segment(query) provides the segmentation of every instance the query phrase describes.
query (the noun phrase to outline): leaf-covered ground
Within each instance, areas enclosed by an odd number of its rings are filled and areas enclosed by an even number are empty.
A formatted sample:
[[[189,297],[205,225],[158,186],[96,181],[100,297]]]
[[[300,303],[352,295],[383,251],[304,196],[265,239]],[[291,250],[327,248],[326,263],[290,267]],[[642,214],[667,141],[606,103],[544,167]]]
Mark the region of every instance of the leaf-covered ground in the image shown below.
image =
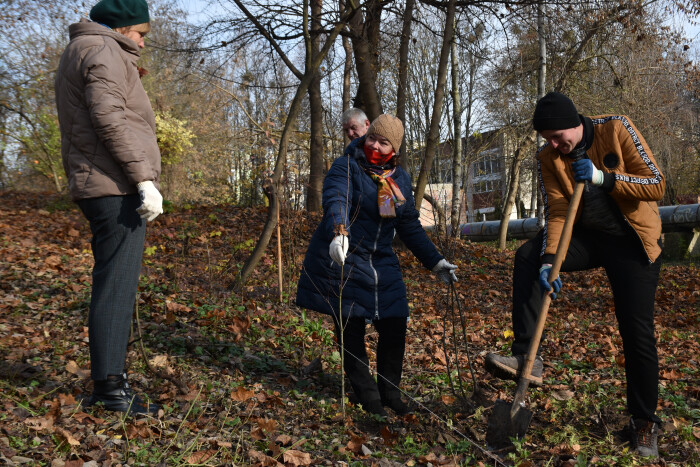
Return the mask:
[[[459,267],[456,296],[421,267],[410,253],[399,249],[412,309],[402,387],[417,409],[410,416],[373,419],[350,402],[342,403],[338,356],[327,319],[293,306],[295,286],[305,248],[319,217],[296,212],[282,215],[283,291],[278,290],[277,238],[244,290],[231,290],[232,281],[255,244],[267,213],[262,209],[192,206],[164,214],[149,226],[133,339],[128,356],[130,380],[137,391],[150,395],[163,407],[158,417],[122,417],[99,408],[83,408],[79,400],[90,393],[87,321],[92,260],[88,225],[74,205],[62,198],[44,194],[0,193],[0,394],[0,462],[12,465],[287,465],[641,465],[646,461],[632,454],[622,432],[627,420],[624,409],[624,362],[609,289],[602,270],[564,274],[565,291],[550,309],[545,350],[545,387],[529,390],[529,407],[535,414],[526,439],[509,450],[486,452],[484,436],[491,407],[497,398],[512,399],[515,383],[492,379],[482,368],[485,352],[510,348],[510,272],[514,249],[499,253],[492,245],[434,239]],[[657,331],[661,370],[659,414],[663,421],[659,465],[700,465],[700,310],[700,284],[695,263],[664,264],[657,297]],[[368,328],[370,345],[377,336]]]

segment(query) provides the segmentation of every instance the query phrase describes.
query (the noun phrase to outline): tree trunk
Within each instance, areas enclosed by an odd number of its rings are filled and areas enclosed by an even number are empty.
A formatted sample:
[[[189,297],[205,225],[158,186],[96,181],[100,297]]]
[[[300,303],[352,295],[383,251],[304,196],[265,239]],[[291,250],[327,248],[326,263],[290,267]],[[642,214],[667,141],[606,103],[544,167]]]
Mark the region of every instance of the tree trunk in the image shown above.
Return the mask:
[[[473,95],[476,77],[476,60],[474,55],[470,55],[469,84],[467,91],[467,110],[465,125],[465,144],[463,150],[463,184],[462,182],[464,197],[465,211],[467,218],[467,222],[474,222],[473,194],[472,189],[473,172],[471,166],[473,158],[474,152],[470,145],[471,123],[471,118],[473,110],[473,104],[474,100]]]
[[[342,105],[342,112],[344,112],[350,108],[351,94],[350,96],[351,88],[351,83],[352,63],[353,57],[352,46],[350,40],[347,36],[343,35],[341,39],[343,48],[345,52],[345,56],[343,74]],[[348,145],[350,141],[346,133],[343,132],[344,147]],[[340,0],[340,9],[343,10],[345,6],[345,0]]]
[[[538,86],[538,100],[545,95],[546,85],[547,57],[547,52],[544,21],[545,15],[545,9],[543,1],[538,2],[537,19],[538,40],[539,48]],[[530,216],[534,217],[536,215],[538,202],[538,183],[539,181],[537,167],[537,163],[532,163],[532,184],[531,197]],[[544,142],[543,138],[538,133],[536,142],[537,148],[541,147]]]
[[[525,152],[523,150],[522,145],[520,145],[515,152],[512,166],[507,198],[503,208],[502,218],[500,223],[498,236],[499,240],[499,250],[504,250],[506,246],[507,234],[507,229],[510,216],[516,197],[519,185],[520,169],[521,163]]]
[[[435,232],[438,237],[444,235],[445,231],[444,227],[446,226],[445,212],[442,206],[440,206],[439,201],[435,199],[427,193],[424,194],[424,199],[429,202],[433,209],[437,214],[437,222]]]
[[[456,35],[454,33],[451,43],[451,67],[452,87],[454,135],[453,140],[452,182],[451,219],[451,235],[455,237],[459,236],[460,212],[460,184],[462,176],[462,154],[461,121],[461,107],[458,76],[459,64]],[[454,30],[457,31],[457,22],[455,19],[454,26]]]
[[[532,133],[522,139],[517,146],[514,155],[506,201],[503,208],[503,212],[499,228],[499,232],[498,236],[499,240],[499,250],[504,250],[506,245],[507,229],[510,216],[516,198],[519,185],[520,171],[521,164],[526,154],[525,149],[530,141],[534,141],[534,134]]]
[[[366,3],[365,19],[359,14],[354,15],[349,23],[352,34],[353,51],[355,58],[355,64],[359,82],[357,94],[354,105],[364,110],[370,122],[383,113],[376,85],[376,59],[374,55],[378,46],[378,35],[382,6],[380,0],[371,0]],[[375,42],[371,42],[370,34],[377,34]],[[374,23],[370,28],[369,23]]]
[[[455,16],[456,4],[456,0],[450,0],[447,9],[442,45],[440,56],[437,80],[434,98],[434,103],[428,135],[426,139],[425,158],[422,165],[416,185],[415,199],[416,203],[416,209],[420,209],[428,178],[439,141],[439,129],[446,79],[448,62],[450,51],[450,45],[454,30],[453,26]]]
[[[532,161],[531,168],[531,189],[530,204],[530,208],[528,212],[528,217],[536,217],[537,213],[538,199],[538,187],[539,180],[537,168],[536,161]],[[538,134],[537,143],[538,147],[541,146],[540,137]]]
[[[322,210],[322,189],[324,174],[323,118],[323,107],[321,93],[321,79],[320,72],[316,71],[309,86],[310,117],[309,180],[307,188],[306,209],[310,212],[317,212]],[[311,0],[310,4],[311,8],[310,50],[309,59],[318,55],[320,40],[320,18],[322,7],[322,0]]]
[[[408,54],[410,42],[413,13],[415,6],[415,0],[406,0],[406,4],[403,17],[403,23],[401,35],[401,41],[399,47],[399,63],[398,78],[397,101],[397,116],[405,125],[406,121],[406,98],[408,82]],[[404,139],[400,151],[399,163],[405,155],[405,142],[406,138],[404,134]]]

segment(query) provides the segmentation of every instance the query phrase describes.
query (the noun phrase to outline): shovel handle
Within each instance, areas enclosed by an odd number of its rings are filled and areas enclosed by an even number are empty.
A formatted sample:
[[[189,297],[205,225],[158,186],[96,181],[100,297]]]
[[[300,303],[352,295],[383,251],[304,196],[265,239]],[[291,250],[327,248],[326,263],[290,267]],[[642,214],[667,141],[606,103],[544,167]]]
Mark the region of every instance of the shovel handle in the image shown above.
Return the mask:
[[[533,367],[551,301],[551,297],[548,292],[544,298],[539,314],[535,330],[530,342],[527,355],[514,398],[513,407],[512,411],[516,411],[523,403],[526,391],[529,385],[532,368]],[[584,182],[577,182],[570,202],[562,231],[550,273],[550,282],[552,282],[558,277],[560,269],[567,252],[572,232],[576,214],[582,195],[585,186]]]

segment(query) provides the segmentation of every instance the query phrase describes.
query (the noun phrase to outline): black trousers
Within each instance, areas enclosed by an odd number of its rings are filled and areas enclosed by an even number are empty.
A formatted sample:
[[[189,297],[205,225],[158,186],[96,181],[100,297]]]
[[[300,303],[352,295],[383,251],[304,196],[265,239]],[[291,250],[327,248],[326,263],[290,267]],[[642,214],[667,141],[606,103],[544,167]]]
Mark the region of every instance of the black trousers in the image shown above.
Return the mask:
[[[387,318],[376,320],[372,322],[378,333],[377,354],[377,382],[371,375],[369,369],[369,361],[365,348],[365,338],[366,322],[364,318],[353,317],[344,319],[343,336],[342,342],[338,320],[334,318],[336,335],[339,344],[344,343],[344,362],[345,370],[355,394],[363,404],[378,400],[383,402],[400,398],[401,393],[399,389],[402,371],[407,325],[406,318]]]
[[[633,417],[659,422],[655,414],[658,397],[658,360],[654,327],[654,303],[660,268],[660,259],[650,264],[639,239],[634,233],[620,237],[574,228],[567,254],[561,268],[563,272],[586,270],[598,267],[605,269],[612,290],[619,331],[623,341],[627,387],[627,408]],[[541,230],[536,237],[523,244],[516,252],[513,277],[513,301],[512,320],[515,340],[512,345],[513,355],[526,354],[534,331],[543,296],[539,284],[540,257],[543,235]]]
[[[94,258],[93,278],[89,316],[88,321],[92,380],[106,380],[108,375],[118,375],[123,372],[141,265],[145,239],[146,222],[142,220],[136,210],[142,204],[139,195],[133,195],[104,197],[82,200],[77,203],[90,224],[92,235],[91,245]]]

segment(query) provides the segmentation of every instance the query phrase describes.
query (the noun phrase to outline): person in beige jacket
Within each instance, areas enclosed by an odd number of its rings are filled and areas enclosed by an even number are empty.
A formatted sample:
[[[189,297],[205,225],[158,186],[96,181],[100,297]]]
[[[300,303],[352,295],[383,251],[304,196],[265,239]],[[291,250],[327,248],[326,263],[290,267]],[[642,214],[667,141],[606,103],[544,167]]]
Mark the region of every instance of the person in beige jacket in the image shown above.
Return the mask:
[[[131,413],[155,413],[159,408],[134,394],[127,380],[124,366],[144,247],[146,222],[154,220],[162,212],[162,197],[159,191],[161,160],[156,137],[154,113],[141,82],[137,64],[146,34],[151,30],[148,6],[145,0],[102,0],[90,10],[91,21],[84,19],[69,26],[70,41],[62,55],[55,79],[56,102],[60,127],[62,157],[71,195],[89,222],[92,234],[91,244],[95,263],[88,323],[93,393],[84,400],[85,406],[101,402],[107,410]]]
[[[603,268],[608,278],[614,301],[614,311],[623,344],[627,390],[627,409],[631,416],[628,430],[633,449],[642,456],[658,456],[658,431],[660,420],[656,413],[658,398],[658,361],[654,325],[654,304],[661,264],[661,223],[657,203],[664,195],[665,179],[645,139],[629,118],[620,114],[587,117],[579,114],[570,98],[558,92],[550,92],[536,103],[532,126],[547,142],[536,153],[539,178],[545,211],[545,225],[538,235],[521,246],[516,252],[513,270],[513,299],[512,316],[514,339],[511,347],[512,357],[491,353],[485,357],[486,369],[499,378],[518,379],[536,324],[544,293],[558,293],[562,284],[558,276],[550,286],[550,272],[576,182],[585,183],[582,199],[577,211],[571,239],[561,268],[563,272]],[[530,379],[535,384],[542,384],[543,359],[538,355],[534,363]]]

